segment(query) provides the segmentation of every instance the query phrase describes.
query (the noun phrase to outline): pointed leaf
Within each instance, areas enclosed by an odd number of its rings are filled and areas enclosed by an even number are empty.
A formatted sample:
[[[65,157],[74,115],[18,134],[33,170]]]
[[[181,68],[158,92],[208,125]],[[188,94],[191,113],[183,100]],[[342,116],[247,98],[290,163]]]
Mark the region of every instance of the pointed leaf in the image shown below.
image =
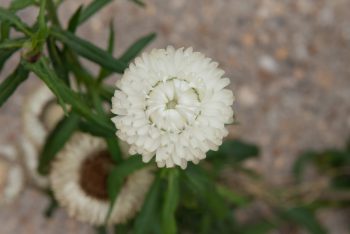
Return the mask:
[[[7,99],[12,95],[19,85],[27,79],[29,73],[27,69],[23,68],[23,66],[19,65],[14,72],[3,81],[0,85],[0,107],[4,104]]]
[[[119,143],[116,137],[114,136],[115,137],[107,138],[106,137],[106,141],[108,148],[109,152],[110,152],[113,159],[116,163],[118,163],[122,161],[122,153],[120,149]]]
[[[44,175],[48,174],[49,170],[50,162],[54,159],[56,155],[63,147],[77,128],[79,120],[79,116],[71,112],[68,116],[63,118],[57,125],[47,138],[46,143],[45,141],[44,147],[40,155],[39,160],[38,170],[40,174]]]
[[[106,5],[112,1],[113,0],[93,0],[88,6],[84,8],[80,16],[79,20],[79,24],[81,24],[87,20],[92,16]]]
[[[128,0],[131,1],[138,5],[142,7],[145,7],[146,5],[143,1],[139,0]]]
[[[2,21],[6,21],[8,22],[18,30],[22,32],[28,36],[31,36],[32,34],[32,33],[29,27],[21,21],[21,19],[13,13],[1,7],[0,8],[0,20]]]
[[[256,145],[244,142],[240,140],[227,140],[220,146],[218,151],[209,151],[207,154],[208,160],[219,161],[224,160],[225,162],[232,163],[240,163],[240,162],[253,157],[257,157],[259,153],[259,149]]]
[[[142,208],[137,216],[134,224],[134,228],[133,233],[136,234],[147,234],[154,233],[152,229],[153,227],[151,226],[157,226],[155,218],[157,217],[158,209],[160,201],[161,188],[161,180],[159,174],[158,174],[146,197],[143,205]]]
[[[9,49],[0,49],[0,72],[3,68],[3,67],[8,59],[19,49],[17,48],[13,48]]]
[[[107,52],[99,48],[87,41],[75,36],[74,34],[54,28],[51,32],[53,36],[64,43],[68,46],[78,54],[98,64],[111,71],[119,73],[123,73],[127,66],[124,62],[116,59],[111,55]]]
[[[146,46],[156,38],[156,34],[154,33],[152,33],[148,35],[141,38],[131,45],[124,53],[119,59],[127,64],[131,62]]]
[[[288,220],[290,220],[302,226],[308,230],[311,234],[325,234],[327,233],[324,228],[318,221],[313,213],[309,210],[303,207],[295,207],[282,212],[282,217],[283,217]]]
[[[17,11],[28,7],[29,6],[34,5],[36,3],[35,0],[12,0],[10,6],[9,10],[10,9],[12,11]]]
[[[49,66],[46,58],[42,57],[39,61],[33,64],[26,61],[22,61],[25,67],[34,72],[39,78],[45,82],[48,87],[55,95],[58,99],[60,104],[64,107],[64,103],[68,103],[72,106],[73,110],[77,112],[89,121],[90,121],[106,131],[115,132],[115,128],[111,122],[100,116],[92,112],[85,102],[81,100],[80,96],[65,85],[65,83],[57,77],[55,73]]]
[[[69,85],[69,73],[65,63],[64,55],[59,49],[56,45],[55,41],[51,36],[47,41],[47,47],[51,61],[53,65],[53,67],[58,77],[64,81],[66,83],[65,84]]]
[[[110,138],[115,137],[115,135],[114,131],[110,131],[103,128],[101,128],[90,122],[85,121],[81,121],[79,124],[79,130],[90,134],[94,136],[102,137],[106,138]]]
[[[80,6],[73,15],[69,21],[68,26],[68,31],[72,32],[73,33],[74,33],[79,25],[79,22],[81,14],[83,7],[84,6]]]
[[[25,42],[28,41],[28,38],[17,38],[13,39],[6,39],[2,42],[0,44],[0,49],[13,49],[22,47]]]

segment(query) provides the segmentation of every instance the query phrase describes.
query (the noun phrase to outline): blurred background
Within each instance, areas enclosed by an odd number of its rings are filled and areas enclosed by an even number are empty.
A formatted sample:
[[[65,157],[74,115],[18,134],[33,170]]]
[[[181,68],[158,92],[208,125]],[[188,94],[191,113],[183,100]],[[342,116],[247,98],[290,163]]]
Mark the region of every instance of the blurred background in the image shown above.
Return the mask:
[[[219,62],[221,67],[231,79],[230,88],[234,91],[236,98],[234,107],[239,124],[230,126],[230,138],[239,138],[258,145],[260,149],[260,157],[246,161],[246,166],[261,174],[265,185],[270,187],[286,189],[293,180],[292,165],[300,154],[306,150],[320,150],[343,147],[350,134],[350,0],[247,0],[243,1],[229,0],[178,0],[174,1],[146,0],[147,7],[143,9],[125,0],[116,0],[79,28],[77,34],[105,49],[108,36],[108,24],[113,19],[116,32],[116,55],[118,55],[136,39],[151,32],[157,32],[157,40],[147,49],[164,47],[170,45],[177,47],[192,47]],[[0,234],[17,233],[94,233],[91,228],[68,218],[65,212],[60,209],[49,221],[41,215],[48,202],[47,198],[28,185],[19,198],[13,204],[0,208]],[[40,83],[32,76],[29,82],[25,83],[0,111],[0,148],[16,141],[21,132],[20,119],[23,100]],[[317,217],[330,233],[339,234],[349,234],[350,209],[338,208],[324,209],[317,213]],[[80,5],[91,1],[85,0],[65,0],[59,10],[63,25]],[[34,21],[37,15],[36,8],[19,12],[29,22]],[[10,61],[0,75],[0,81],[14,68],[15,63]],[[273,233],[300,233],[292,229],[282,229]],[[10,0],[0,0],[2,6],[7,6]],[[252,211],[242,211],[242,219]],[[228,177],[233,176],[234,172],[227,172]],[[12,57],[11,61],[18,61],[18,57]],[[91,69],[96,70],[92,63]]]

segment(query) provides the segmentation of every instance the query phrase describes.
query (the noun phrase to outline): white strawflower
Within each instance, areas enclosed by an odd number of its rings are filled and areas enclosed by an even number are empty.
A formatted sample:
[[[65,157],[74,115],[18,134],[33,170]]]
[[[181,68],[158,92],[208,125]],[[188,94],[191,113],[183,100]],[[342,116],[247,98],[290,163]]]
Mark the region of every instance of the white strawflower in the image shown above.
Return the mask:
[[[19,195],[23,188],[24,184],[24,180],[22,168],[20,166],[17,161],[17,152],[12,145],[1,145],[0,148],[0,205],[8,204],[15,200]]]
[[[233,123],[233,111],[232,106],[234,99],[232,91],[224,88],[231,82],[228,78],[222,78],[224,71],[218,68],[218,63],[214,62],[199,52],[193,52],[192,48],[175,50],[172,46],[165,49],[154,49],[149,53],[145,53],[136,59],[125,72],[121,80],[116,83],[117,89],[112,100],[112,112],[117,115],[112,120],[117,128],[117,136],[131,145],[130,154],[141,154],[144,162],[148,162],[154,156],[159,167],[172,167],[176,165],[186,168],[188,160],[197,163],[206,157],[206,152],[210,150],[217,150],[223,139],[229,133],[225,128],[225,124]]]
[[[55,97],[49,89],[45,85],[40,85],[39,87],[26,97],[23,105],[22,118],[22,126],[24,134],[20,135],[19,148],[21,149],[25,167],[30,177],[35,184],[40,187],[47,187],[48,183],[47,177],[41,175],[37,172],[37,168],[39,159],[39,155],[42,148],[48,135],[53,129],[64,114],[62,108],[58,105]]]
[[[53,192],[60,205],[68,210],[69,215],[83,222],[87,222],[94,225],[100,225],[104,224],[110,204],[107,192],[107,182],[108,174],[114,164],[108,151],[104,140],[81,133],[77,133],[71,139],[64,148],[58,155],[52,166],[50,174],[50,180]],[[138,171],[128,176],[118,196],[109,220],[109,224],[123,223],[134,216],[141,207],[145,196],[153,180],[153,176],[151,169],[147,168]]]

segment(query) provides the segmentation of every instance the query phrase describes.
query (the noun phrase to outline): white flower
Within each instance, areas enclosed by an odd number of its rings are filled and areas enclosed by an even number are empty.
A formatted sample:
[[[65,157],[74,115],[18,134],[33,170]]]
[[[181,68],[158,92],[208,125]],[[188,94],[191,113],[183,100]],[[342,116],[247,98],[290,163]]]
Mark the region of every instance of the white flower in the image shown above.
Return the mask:
[[[165,49],[154,49],[149,54],[145,53],[140,57],[136,58],[116,85],[117,89],[112,100],[112,112],[117,115],[112,120],[117,128],[117,136],[131,145],[130,154],[141,153],[144,162],[148,162],[154,156],[159,167],[172,167],[177,164],[186,169],[188,160],[197,163],[206,157],[206,152],[210,150],[217,150],[223,139],[229,133],[225,128],[225,124],[233,123],[233,111],[232,106],[234,99],[232,91],[224,88],[231,82],[228,78],[222,78],[224,71],[218,68],[218,64],[197,51],[193,52],[192,48],[175,50],[172,46]]]
[[[62,207],[66,208],[71,216],[83,222],[87,222],[94,225],[100,225],[104,224],[110,204],[107,193],[107,178],[109,170],[114,165],[109,154],[104,140],[84,134],[79,133],[74,135],[64,148],[58,155],[52,166],[50,174],[50,180],[53,192],[56,198]],[[144,197],[148,190],[153,180],[153,175],[150,169],[146,168],[138,171],[128,176],[118,196],[109,220],[109,224],[113,224],[122,223],[133,217],[143,204]]]
[[[8,204],[12,202],[16,198],[17,198],[21,191],[24,185],[24,180],[22,168],[20,166],[17,161],[17,153],[15,149],[12,145],[1,145],[0,148],[0,205]]]
[[[62,108],[57,104],[55,96],[52,93],[46,86],[40,85],[39,87],[26,97],[23,105],[22,118],[22,123],[23,133],[20,137],[19,146],[22,152],[25,167],[29,175],[35,184],[40,187],[47,187],[48,183],[48,178],[37,173],[38,160],[39,154],[45,142],[46,138],[50,132],[64,115]]]

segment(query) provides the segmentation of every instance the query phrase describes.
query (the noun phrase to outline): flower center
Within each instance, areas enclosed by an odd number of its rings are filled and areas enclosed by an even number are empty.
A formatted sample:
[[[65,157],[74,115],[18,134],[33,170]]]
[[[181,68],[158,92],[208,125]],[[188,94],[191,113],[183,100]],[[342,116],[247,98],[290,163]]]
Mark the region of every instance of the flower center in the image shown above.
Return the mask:
[[[108,175],[114,164],[110,154],[107,150],[102,150],[104,151],[100,151],[93,153],[90,157],[86,158],[81,167],[80,172],[80,185],[83,190],[90,196],[97,199],[102,200],[108,200],[107,183]]]
[[[178,104],[176,99],[169,101],[166,105],[166,109],[175,109],[175,108],[177,105]]]
[[[182,131],[195,120],[200,112],[200,99],[198,93],[187,81],[176,78],[173,78],[163,82],[159,82],[151,88],[145,100],[146,104],[146,114],[151,123],[161,130],[171,132],[178,133]]]

